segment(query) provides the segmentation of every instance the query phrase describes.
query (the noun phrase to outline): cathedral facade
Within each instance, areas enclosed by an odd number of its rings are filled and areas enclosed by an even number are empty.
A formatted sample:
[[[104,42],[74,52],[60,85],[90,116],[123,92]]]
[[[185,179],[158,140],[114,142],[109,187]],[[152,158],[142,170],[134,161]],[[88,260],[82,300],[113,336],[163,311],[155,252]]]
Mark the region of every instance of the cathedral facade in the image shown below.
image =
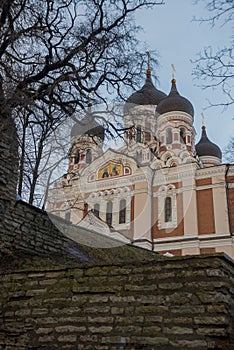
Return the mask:
[[[124,242],[133,244],[165,254],[181,255],[223,252],[234,258],[233,236],[234,232],[234,165],[222,164],[222,154],[220,148],[209,140],[204,124],[202,128],[200,141],[195,145],[194,110],[190,101],[178,92],[175,78],[171,83],[171,90],[168,95],[158,90],[153,84],[150,69],[147,69],[145,82],[141,89],[133,93],[128,99],[124,107],[123,116],[125,133],[123,146],[116,150],[110,148],[103,152],[103,143],[105,136],[105,129],[93,119],[91,104],[88,108],[85,117],[73,126],[71,133],[71,148],[69,154],[69,164],[67,174],[58,180],[49,192],[47,210],[71,223],[111,237]]]

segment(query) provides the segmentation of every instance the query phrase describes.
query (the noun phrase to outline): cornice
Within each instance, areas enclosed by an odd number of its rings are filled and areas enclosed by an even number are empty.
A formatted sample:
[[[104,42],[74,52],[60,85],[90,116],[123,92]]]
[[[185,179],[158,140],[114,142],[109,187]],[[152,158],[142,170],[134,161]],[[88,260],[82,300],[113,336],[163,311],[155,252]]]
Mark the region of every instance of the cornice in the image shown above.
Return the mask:
[[[218,176],[222,175],[225,176],[226,169],[226,165],[224,164],[220,164],[222,165],[213,166],[205,168],[199,169],[197,170],[196,175],[196,179],[207,178],[207,177]]]
[[[193,117],[188,114],[184,112],[176,111],[172,111],[174,112],[169,112],[162,114],[164,115],[159,115],[157,118],[157,125],[159,129],[162,125],[162,124],[173,121],[175,122],[175,118],[177,120],[184,121],[185,123],[189,123],[191,126],[193,123]]]

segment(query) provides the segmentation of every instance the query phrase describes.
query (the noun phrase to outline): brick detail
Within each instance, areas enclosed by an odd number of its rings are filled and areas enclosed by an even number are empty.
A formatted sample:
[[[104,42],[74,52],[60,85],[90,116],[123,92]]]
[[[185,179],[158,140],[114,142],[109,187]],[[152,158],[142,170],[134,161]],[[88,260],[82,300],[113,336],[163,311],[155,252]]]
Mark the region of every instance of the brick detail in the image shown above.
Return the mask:
[[[216,249],[214,248],[201,248],[200,250],[200,254],[210,254],[215,253]]]
[[[214,233],[215,231],[214,211],[213,202],[213,196],[212,189],[204,189],[206,190],[201,190],[196,192],[197,196],[197,205],[198,227],[198,234],[205,234]]]
[[[196,185],[197,187],[207,185],[211,185],[212,183],[212,178],[206,178],[204,179],[200,179],[196,180]]]

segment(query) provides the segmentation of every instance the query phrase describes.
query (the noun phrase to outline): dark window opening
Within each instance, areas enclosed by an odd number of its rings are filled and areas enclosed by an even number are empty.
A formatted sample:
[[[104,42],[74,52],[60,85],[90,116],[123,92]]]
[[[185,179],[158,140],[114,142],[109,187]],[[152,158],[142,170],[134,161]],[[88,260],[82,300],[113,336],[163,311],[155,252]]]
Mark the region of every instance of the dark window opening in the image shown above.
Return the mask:
[[[74,161],[75,164],[79,163],[80,159],[80,154],[78,151],[75,156]]]
[[[120,202],[119,220],[119,224],[125,223],[126,221],[126,200],[124,199],[123,198]]]
[[[164,215],[165,213],[165,222],[171,222],[172,220],[172,204],[171,197],[166,197],[165,200]]]
[[[153,160],[156,155],[156,148],[150,148],[151,156],[151,162]]]
[[[172,133],[171,129],[167,129],[166,134],[166,142],[167,144],[171,144],[172,142]]]
[[[137,130],[136,141],[138,142],[142,142],[141,133],[141,126],[137,126]]]
[[[95,216],[98,217],[99,217],[100,210],[100,206],[97,202],[94,206],[94,210],[93,211]]]
[[[184,144],[186,144],[186,138],[185,131],[182,127],[182,129],[180,129],[180,142]]]
[[[111,201],[107,203],[106,216],[106,222],[108,225],[112,225],[112,216],[113,204]]]
[[[92,159],[92,153],[90,149],[88,149],[86,153],[86,163],[89,164],[91,163]]]

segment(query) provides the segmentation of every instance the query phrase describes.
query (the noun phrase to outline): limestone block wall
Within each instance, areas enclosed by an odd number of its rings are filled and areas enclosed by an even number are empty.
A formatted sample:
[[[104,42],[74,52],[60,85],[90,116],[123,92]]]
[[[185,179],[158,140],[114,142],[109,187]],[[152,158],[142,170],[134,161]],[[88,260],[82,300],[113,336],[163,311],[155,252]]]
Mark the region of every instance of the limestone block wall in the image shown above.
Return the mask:
[[[10,249],[23,250],[35,254],[63,254],[67,249],[67,244],[68,240],[52,223],[46,213],[37,208],[20,201],[14,204],[6,201],[0,200],[0,214],[1,218],[0,223],[0,240],[4,245]]]
[[[84,267],[43,269],[32,266],[24,270],[0,274],[1,292],[1,306],[0,349],[12,350],[17,349],[88,349],[92,350],[127,349],[131,350],[148,349],[168,350],[173,349],[194,349],[198,350],[213,349],[234,349],[233,308],[233,286],[234,276],[233,263],[222,255],[168,258],[153,262],[119,265],[115,264]]]

